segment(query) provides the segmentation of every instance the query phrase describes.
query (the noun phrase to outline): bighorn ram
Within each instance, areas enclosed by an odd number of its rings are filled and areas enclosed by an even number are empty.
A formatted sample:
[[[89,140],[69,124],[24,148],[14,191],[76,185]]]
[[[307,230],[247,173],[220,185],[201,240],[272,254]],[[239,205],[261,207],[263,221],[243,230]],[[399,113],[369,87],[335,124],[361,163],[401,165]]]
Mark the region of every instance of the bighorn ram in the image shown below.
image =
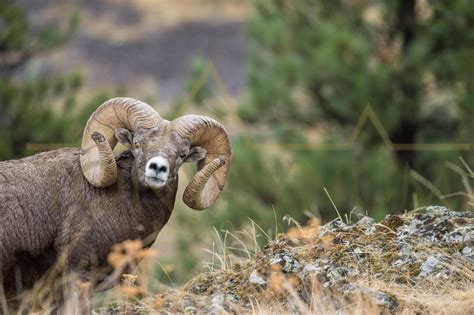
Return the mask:
[[[210,207],[220,195],[228,173],[232,155],[228,134],[220,123],[209,117],[188,114],[171,121],[163,119],[151,106],[132,98],[114,98],[104,103],[91,115],[84,130],[81,149],[67,148],[42,153],[22,159],[0,162],[0,290],[2,282],[5,297],[15,296],[23,290],[30,288],[62,257],[68,272],[76,275],[81,281],[92,281],[95,287],[106,280],[94,274],[95,270],[107,265],[107,257],[113,245],[128,240],[143,240],[145,246],[150,246],[169,218],[174,206],[178,183],[178,171],[183,162],[197,161],[198,171],[188,185],[183,195],[184,202],[193,209],[200,210]],[[118,142],[128,146],[128,150],[115,157],[112,151]]]

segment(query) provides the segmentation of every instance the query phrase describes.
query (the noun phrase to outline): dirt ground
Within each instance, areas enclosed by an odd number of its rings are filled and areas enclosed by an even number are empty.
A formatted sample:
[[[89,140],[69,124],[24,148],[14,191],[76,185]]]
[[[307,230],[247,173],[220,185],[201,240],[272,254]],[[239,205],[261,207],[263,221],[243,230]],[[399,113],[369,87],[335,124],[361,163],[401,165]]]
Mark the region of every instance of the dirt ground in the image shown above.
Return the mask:
[[[29,66],[47,73],[54,72],[66,73],[75,69],[85,76],[85,90],[99,90],[105,88],[127,87],[130,95],[138,98],[153,97],[161,103],[173,100],[182,93],[183,82],[187,77],[190,63],[195,56],[204,56],[214,63],[230,93],[235,96],[241,92],[245,82],[245,56],[246,46],[244,22],[250,11],[248,2],[239,0],[137,0],[133,1],[119,0],[66,0],[62,1],[42,0],[19,0],[18,2],[26,7],[29,18],[34,26],[58,22],[65,24],[69,15],[77,11],[80,15],[80,24],[72,38],[62,47],[35,59]]]

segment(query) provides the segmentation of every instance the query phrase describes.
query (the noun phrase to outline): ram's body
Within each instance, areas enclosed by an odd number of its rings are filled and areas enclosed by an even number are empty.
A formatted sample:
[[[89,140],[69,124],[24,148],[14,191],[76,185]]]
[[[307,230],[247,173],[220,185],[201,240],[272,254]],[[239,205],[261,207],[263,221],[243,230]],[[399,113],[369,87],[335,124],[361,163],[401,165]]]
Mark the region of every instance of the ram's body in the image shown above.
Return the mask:
[[[133,158],[130,152],[123,153],[117,160],[118,177],[116,183],[106,188],[96,188],[89,184],[82,174],[79,159],[79,149],[62,149],[43,153],[19,160],[0,162],[0,268],[7,295],[15,293],[20,289],[11,286],[19,281],[11,277],[21,277],[23,288],[28,288],[53,265],[60,253],[67,254],[66,262],[69,269],[76,272],[84,280],[88,280],[91,263],[99,267],[105,266],[107,257],[112,245],[130,239],[144,239],[150,245],[169,218],[174,205],[177,185],[177,178],[171,181],[164,190],[153,190],[135,185],[132,176]]]
[[[90,303],[91,292],[108,288],[125,271],[122,263],[109,278],[103,278],[111,271],[107,258],[114,244],[130,240],[141,240],[144,247],[150,246],[170,216],[175,202],[179,169],[184,162],[197,162],[198,170],[183,193],[183,200],[191,209],[200,210],[210,207],[219,196],[224,185],[232,155],[228,134],[221,124],[209,117],[194,115],[186,115],[170,121],[164,119],[148,104],[129,98],[115,98],[103,103],[90,117],[85,127],[80,149],[62,149],[43,153],[19,160],[0,162],[0,300],[3,292],[9,297],[18,297],[17,293],[34,286],[39,291],[51,291],[49,301],[60,306],[66,298],[63,294],[63,281],[56,281],[65,275],[76,289],[86,288],[87,299]],[[45,298],[33,292],[31,300],[26,302],[27,308],[42,309]],[[112,151],[118,141],[130,149],[116,157]]]

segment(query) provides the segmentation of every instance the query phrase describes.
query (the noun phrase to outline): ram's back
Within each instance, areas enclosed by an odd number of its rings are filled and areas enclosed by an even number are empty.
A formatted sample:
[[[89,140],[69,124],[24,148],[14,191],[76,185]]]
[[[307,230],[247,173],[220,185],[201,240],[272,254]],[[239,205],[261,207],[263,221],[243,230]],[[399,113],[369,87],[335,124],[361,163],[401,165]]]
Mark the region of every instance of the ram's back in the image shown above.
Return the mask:
[[[42,153],[27,158],[0,162],[0,249],[3,268],[8,268],[14,261],[13,255],[25,253],[29,255],[39,255],[46,244],[51,244],[57,227],[56,223],[61,220],[61,207],[64,199],[62,187],[72,185],[74,176],[78,171],[79,149],[61,149]],[[65,174],[72,174],[71,178]]]

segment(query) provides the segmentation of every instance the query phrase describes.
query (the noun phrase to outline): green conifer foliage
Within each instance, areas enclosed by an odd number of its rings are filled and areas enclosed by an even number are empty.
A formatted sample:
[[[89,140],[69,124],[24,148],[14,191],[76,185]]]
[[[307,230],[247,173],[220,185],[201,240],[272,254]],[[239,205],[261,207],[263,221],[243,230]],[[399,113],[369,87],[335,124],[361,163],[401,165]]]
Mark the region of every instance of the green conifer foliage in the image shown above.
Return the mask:
[[[28,144],[37,143],[53,144],[58,143],[75,143],[80,135],[81,130],[78,126],[83,122],[75,119],[76,112],[74,109],[76,104],[75,95],[81,84],[81,79],[79,75],[75,74],[45,77],[25,72],[25,65],[35,56],[40,53],[57,47],[69,38],[76,26],[78,20],[77,15],[73,14],[67,18],[67,26],[32,27],[29,23],[23,8],[12,1],[0,0],[0,160],[20,157],[49,148],[29,147]]]
[[[470,0],[438,1],[394,0],[390,1],[360,0],[320,1],[316,0],[254,0],[255,13],[248,26],[250,45],[248,81],[249,97],[239,114],[250,125],[267,127],[269,136],[261,142],[274,142],[283,144],[277,152],[263,147],[258,150],[261,160],[267,163],[283,163],[279,169],[260,169],[257,177],[273,179],[278,173],[279,181],[262,187],[253,200],[261,203],[261,209],[273,207],[280,213],[291,213],[292,209],[317,209],[331,218],[335,212],[322,187],[327,189],[337,206],[348,212],[356,206],[369,213],[383,215],[384,211],[409,209],[429,203],[453,203],[455,207],[469,207],[463,199],[439,199],[427,185],[419,180],[413,170],[428,180],[443,194],[462,190],[459,177],[445,167],[445,162],[459,163],[459,155],[473,165],[474,131],[474,6]],[[340,150],[337,145],[347,143],[368,103],[383,127],[382,135],[369,119],[350,149]],[[241,189],[244,193],[257,180],[238,171],[231,174],[233,190]],[[409,149],[411,144],[430,144],[445,143],[466,145],[460,146]],[[323,139],[316,146],[311,143],[310,135],[315,129]],[[252,149],[244,145],[240,154],[246,159],[258,157],[253,153],[243,154]],[[402,145],[391,149],[390,144],[408,144],[408,149]],[[321,143],[328,145],[331,149],[321,149]]]

